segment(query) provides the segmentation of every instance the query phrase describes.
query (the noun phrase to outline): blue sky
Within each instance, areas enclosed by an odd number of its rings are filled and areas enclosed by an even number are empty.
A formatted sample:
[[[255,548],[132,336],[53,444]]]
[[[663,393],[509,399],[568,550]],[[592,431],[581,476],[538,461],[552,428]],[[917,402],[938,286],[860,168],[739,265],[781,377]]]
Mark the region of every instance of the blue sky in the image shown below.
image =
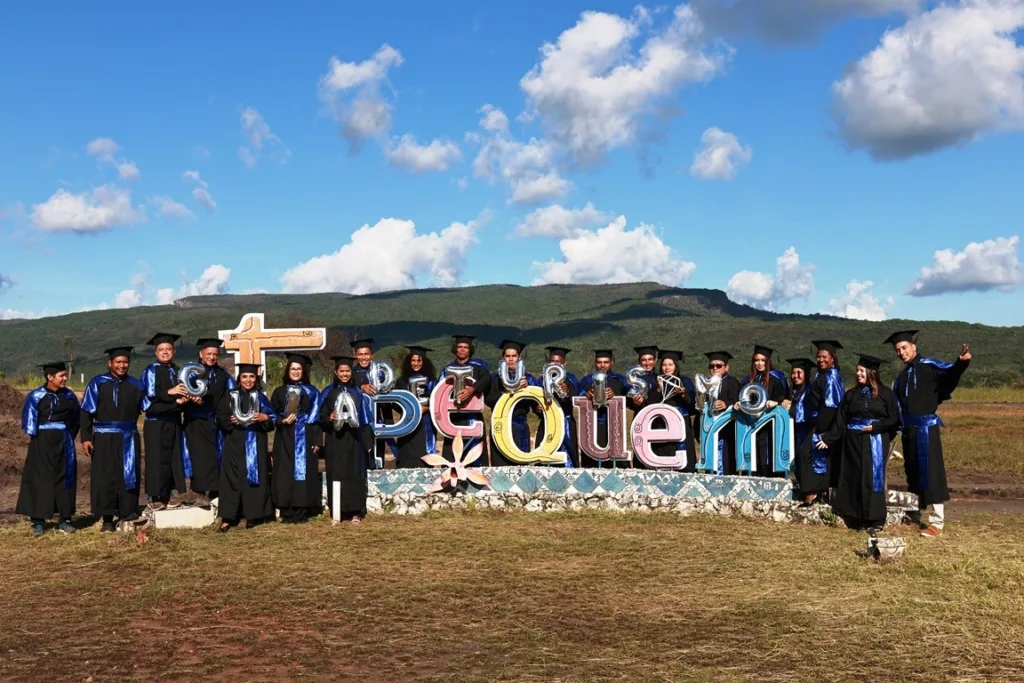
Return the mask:
[[[691,5],[635,7],[632,3],[393,3],[379,9],[324,2],[249,5],[243,13],[225,3],[106,3],[102,13],[77,3],[0,8],[0,184],[0,317],[37,316],[91,308],[157,304],[185,295],[253,291],[375,291],[430,285],[653,280],[676,286],[722,288],[735,300],[784,312],[824,312],[860,318],[958,319],[1001,325],[1024,324],[1018,240],[1022,203],[1017,170],[1024,147],[1024,51],[1017,45],[1024,16],[1022,0],[969,0],[942,5],[908,0],[695,0]]]

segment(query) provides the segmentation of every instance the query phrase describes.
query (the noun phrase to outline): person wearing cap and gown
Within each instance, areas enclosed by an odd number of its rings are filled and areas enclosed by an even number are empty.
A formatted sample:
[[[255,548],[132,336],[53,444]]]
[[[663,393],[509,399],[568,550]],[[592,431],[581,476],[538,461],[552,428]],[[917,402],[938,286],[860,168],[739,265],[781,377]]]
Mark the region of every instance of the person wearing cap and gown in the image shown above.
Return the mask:
[[[272,495],[275,507],[279,509],[281,521],[287,523],[303,522],[321,512],[323,487],[319,476],[318,455],[322,441],[319,420],[319,390],[309,382],[309,371],[313,362],[308,356],[297,353],[289,353],[286,358],[285,370],[282,384],[275,389],[269,401],[277,417],[272,455]]]
[[[28,393],[23,404],[21,419],[21,430],[30,437],[15,512],[31,519],[33,535],[38,536],[44,533],[45,521],[57,512],[60,519],[58,530],[64,533],[75,532],[71,520],[76,508],[77,465],[74,443],[80,426],[80,404],[74,392],[67,388],[67,367],[64,361],[41,364],[45,380],[43,385]]]
[[[806,402],[809,384],[808,380],[815,365],[814,361],[804,358],[794,358],[786,360],[791,366],[790,384],[791,388],[787,399],[782,404],[788,409],[794,425],[794,445],[797,456],[794,465],[798,473],[801,461],[799,454],[804,443],[810,435],[812,428],[810,416],[806,408]]]
[[[632,411],[637,412],[651,403],[651,392],[657,388],[658,367],[660,363],[659,356],[659,349],[657,345],[644,345],[633,348],[637,355],[637,364],[645,370],[643,377],[647,385],[647,396],[643,398],[635,394],[630,401]],[[627,391],[632,387],[627,386]]]
[[[530,432],[527,418],[531,411],[540,408],[531,400],[522,400],[513,408],[511,421],[512,439],[517,446],[526,453],[532,450],[530,443]],[[510,390],[505,387],[498,373],[491,373],[489,390],[485,397],[485,403],[492,411],[502,396],[530,386],[538,386],[536,378],[528,373],[523,376],[515,388]],[[502,358],[512,373],[527,344],[513,340],[504,340],[498,345],[502,352]],[[508,459],[499,449],[492,432],[490,436],[489,461],[491,466],[514,466],[518,464]]]
[[[206,370],[202,378],[208,386],[202,397],[190,396],[188,402],[183,404],[182,459],[186,476],[190,478],[190,489],[199,494],[197,504],[204,507],[216,496],[219,483],[219,473],[223,443],[223,434],[216,426],[216,409],[224,395],[238,386],[232,374],[217,365],[222,341],[216,338],[201,338],[197,340],[199,360]]]
[[[353,368],[354,380],[364,395],[371,399],[376,393],[376,389],[370,375],[370,368],[374,358],[374,339],[367,338],[353,341],[351,345],[356,364]],[[398,445],[394,438],[380,439],[374,438],[374,454],[383,468],[385,453],[385,445],[390,449],[394,458],[398,458]],[[390,403],[373,404],[375,408],[374,418],[377,424],[393,424],[395,419],[394,410],[394,405]]]
[[[175,344],[181,335],[160,332],[153,336],[146,344],[153,346],[157,360],[145,368],[141,377],[149,401],[143,431],[143,439],[145,447],[145,470],[146,492],[150,499],[150,506],[156,510],[180,506],[180,502],[171,502],[172,489],[183,495],[186,491],[185,467],[182,456],[182,413],[184,405],[190,401],[184,386],[177,382],[178,367],[174,364]]]
[[[786,400],[789,384],[779,378],[781,373],[773,368],[772,363],[773,349],[764,345],[756,344],[753,351],[750,372],[741,382],[741,396],[743,388],[751,384],[760,384],[767,393],[766,411],[774,408]],[[774,424],[767,424],[758,431],[755,438],[756,450],[756,463],[751,463],[756,467],[755,471],[758,476],[777,478],[788,477],[788,472],[775,472],[774,467]],[[739,410],[738,402],[734,407]],[[795,458],[795,454],[790,455]]]
[[[916,342],[917,330],[904,330],[892,334],[883,342],[893,345],[896,355],[904,365],[892,386],[901,411],[902,439],[904,466],[909,490],[918,496],[920,510],[924,511],[931,507],[928,527],[921,532],[922,537],[933,538],[941,535],[944,525],[944,503],[949,497],[940,432],[943,423],[937,414],[938,407],[951,397],[972,358],[969,346],[963,343],[956,362],[950,363],[919,355]]]
[[[149,405],[145,387],[140,380],[129,375],[132,346],[122,346],[104,350],[108,357],[108,372],[92,377],[84,393],[82,404],[82,426],[80,436],[84,452],[91,458],[90,494],[92,514],[102,517],[101,532],[115,532],[114,516],[123,522],[139,522],[140,518],[138,510],[142,481],[141,472],[142,442],[137,426],[138,420]]]
[[[334,356],[335,368],[335,377],[332,383],[320,393],[320,424],[324,437],[323,453],[325,462],[328,504],[328,509],[333,518],[336,507],[340,518],[332,521],[348,520],[357,524],[366,513],[367,477],[368,460],[372,455],[373,441],[371,407],[369,399],[361,390],[354,377],[355,358],[349,356]],[[348,393],[352,398],[357,411],[354,417],[356,425],[344,423],[337,429],[334,422],[340,419],[336,406],[340,393]],[[340,498],[335,505],[334,481],[340,483]]]
[[[716,415],[733,406],[738,402],[740,395],[740,382],[730,374],[730,360],[734,357],[727,351],[704,352],[709,361],[709,370],[712,376],[717,376],[721,378],[718,390],[718,395],[711,407],[711,415]],[[717,442],[718,465],[715,474],[726,475],[736,474],[735,463],[735,430],[731,422],[719,432]],[[700,420],[705,419],[701,413]]]
[[[565,396],[560,398],[557,394],[553,399],[557,401],[562,409],[564,416],[565,435],[561,447],[567,455],[566,468],[580,467],[580,462],[577,441],[577,426],[573,409],[572,398],[580,394],[579,378],[566,370],[566,376],[562,386]],[[564,366],[570,349],[557,346],[546,346],[548,363]],[[538,447],[544,442],[545,432],[539,428],[535,438],[534,448]]]
[[[797,462],[798,486],[805,505],[809,505],[836,486],[841,464],[829,448],[821,449],[816,447],[820,440],[820,435],[830,430],[845,392],[844,383],[840,373],[838,351],[844,347],[837,340],[815,340],[817,372],[809,384],[804,405],[812,425],[811,436],[798,451]]]
[[[832,425],[816,444],[815,449],[833,448],[841,459],[839,479],[832,508],[852,528],[880,529],[884,527],[887,511],[886,488],[886,468],[890,439],[899,424],[899,411],[893,391],[881,383],[878,370],[885,361],[869,355],[861,354],[856,371],[857,385],[845,392]]]
[[[594,373],[606,373],[605,385],[607,398],[626,395],[630,385],[625,377],[613,371],[614,361],[614,349],[598,349],[594,352],[594,372],[587,375],[580,381],[579,394],[593,401],[593,393],[592,388]],[[608,408],[603,406],[594,408],[597,414],[597,439],[599,445],[608,445]],[[603,464],[586,456],[581,445],[580,450],[580,459],[583,467],[602,467]],[[611,466],[616,467],[621,464],[613,462]]]
[[[454,396],[456,405],[463,405],[475,395],[486,397],[490,389],[491,376],[487,362],[473,356],[475,352],[474,336],[463,334],[452,335],[453,339],[452,352],[455,358],[442,368],[438,378],[439,383],[445,381],[449,369],[471,367],[473,383],[465,387],[459,395]],[[481,414],[463,415],[453,414],[450,419],[454,425],[463,425],[474,420],[482,420]],[[445,437],[441,455],[450,462],[454,457],[452,447],[453,439]],[[463,443],[463,454],[467,454],[474,448],[483,443],[481,438],[464,438]],[[488,461],[485,454],[471,464],[482,467]]]
[[[218,531],[222,533],[237,525],[243,517],[249,528],[274,517],[268,449],[268,433],[274,430],[277,416],[269,400],[259,389],[260,364],[241,363],[237,365],[238,388],[226,393],[218,406],[216,419],[218,427],[225,432],[219,486],[219,514],[222,521]],[[241,413],[254,413],[250,422],[241,425],[233,412],[232,396],[237,396]]]
[[[437,452],[437,441],[435,428],[430,415],[430,395],[437,383],[436,372],[428,353],[431,349],[421,346],[407,346],[408,352],[403,361],[400,377],[396,380],[395,389],[412,392],[420,402],[422,413],[422,419],[413,432],[397,439],[398,448],[397,461],[397,468],[427,467],[426,463],[422,460],[423,456]]]
[[[683,351],[658,349],[658,372],[655,376],[654,386],[650,391],[646,405],[663,403],[672,407],[682,415],[685,427],[685,439],[681,442],[662,442],[653,444],[652,449],[657,456],[672,457],[677,451],[685,450],[687,454],[684,472],[695,472],[697,455],[695,447],[693,417],[696,413],[696,389],[692,380],[682,374]],[[682,391],[669,386],[666,380],[672,378],[681,385]],[[647,467],[636,457],[633,466],[643,469]]]

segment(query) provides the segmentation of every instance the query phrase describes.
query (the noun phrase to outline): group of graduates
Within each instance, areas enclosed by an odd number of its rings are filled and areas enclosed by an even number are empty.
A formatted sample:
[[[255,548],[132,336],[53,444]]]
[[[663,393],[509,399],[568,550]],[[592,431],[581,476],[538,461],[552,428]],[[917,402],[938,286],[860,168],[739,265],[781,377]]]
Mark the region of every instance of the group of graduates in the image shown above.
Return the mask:
[[[175,357],[176,334],[159,333],[149,340],[156,357],[138,379],[128,374],[133,346],[107,348],[108,371],[90,380],[81,403],[68,388],[65,362],[44,363],[45,384],[27,395],[22,413],[22,429],[31,437],[16,511],[31,518],[34,535],[44,534],[45,520],[58,513],[60,532],[71,533],[76,501],[75,437],[92,460],[91,499],[93,514],[102,517],[102,533],[115,531],[115,516],[122,523],[138,522],[142,481],[152,510],[179,506],[189,484],[200,506],[217,499],[222,533],[245,519],[248,527],[273,518],[277,508],[283,523],[301,522],[323,511],[318,459],[325,460],[329,509],[355,524],[365,515],[367,468],[382,466],[386,441],[399,468],[425,466],[422,456],[436,452],[437,439],[426,399],[451,368],[468,368],[472,379],[454,397],[457,406],[477,397],[493,408],[503,393],[541,382],[528,372],[513,387],[474,353],[474,336],[453,334],[452,360],[437,372],[425,346],[409,346],[394,388],[412,391],[424,407],[424,417],[413,432],[396,440],[374,439],[372,425],[393,422],[393,407],[371,401],[379,383],[372,377],[374,340],[352,341],[352,356],[334,356],[334,379],[323,391],[310,384],[311,358],[297,353],[287,354],[283,379],[268,398],[262,390],[259,365],[238,364],[236,378],[218,364],[222,341],[211,337],[197,340],[207,391],[201,396],[191,395],[179,380]],[[971,358],[966,344],[952,365],[917,355],[916,330],[896,332],[887,339],[905,366],[891,389],[880,383],[878,369],[886,361],[861,354],[854,387],[846,391],[839,369],[838,340],[814,341],[816,359],[792,358],[789,377],[773,367],[773,349],[755,344],[748,375],[741,381],[730,375],[730,352],[707,352],[709,374],[720,378],[711,413],[738,406],[744,386],[756,383],[765,388],[768,410],[782,404],[790,412],[795,428],[797,484],[805,506],[826,500],[845,518],[870,528],[883,526],[885,515],[885,471],[890,441],[901,431],[908,488],[919,496],[921,510],[933,507],[923,536],[936,537],[943,530],[943,502],[948,499],[936,408],[950,396]],[[594,371],[581,379],[567,372],[556,397],[565,413],[565,467],[601,467],[578,449],[572,397],[593,397],[594,373],[604,373],[605,397],[628,396],[635,412],[654,402],[676,408],[688,423],[684,442],[655,444],[659,456],[686,450],[686,471],[693,472],[698,460],[693,436],[701,432],[695,384],[682,374],[683,353],[650,345],[634,347],[648,391],[632,392],[628,378],[615,372],[612,349],[594,350]],[[513,440],[521,450],[531,451],[528,414],[542,408],[521,400],[512,413]],[[732,430],[720,432],[718,474],[737,474]],[[789,476],[772,471],[770,431],[758,431],[756,473],[765,476]],[[486,450],[477,438],[466,440],[465,451],[479,447],[482,457],[473,465],[512,466],[491,438]],[[506,368],[516,368],[526,344],[506,339],[500,345]],[[597,441],[608,442],[607,408],[597,407]],[[546,362],[564,365],[570,349],[549,345]],[[452,459],[452,441],[446,438],[441,455]],[[143,444],[146,456],[144,480],[139,471]],[[272,450],[267,448],[269,433],[275,432]],[[541,428],[534,439],[538,445],[545,435]],[[145,415],[141,438],[136,424]],[[471,418],[455,414],[452,422]],[[356,406],[353,416],[343,406]]]

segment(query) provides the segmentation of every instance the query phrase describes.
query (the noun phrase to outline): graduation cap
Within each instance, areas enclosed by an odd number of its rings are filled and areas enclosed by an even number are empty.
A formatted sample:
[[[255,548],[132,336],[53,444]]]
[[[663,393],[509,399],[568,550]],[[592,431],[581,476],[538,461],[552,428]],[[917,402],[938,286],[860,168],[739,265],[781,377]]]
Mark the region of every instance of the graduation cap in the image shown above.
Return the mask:
[[[335,362],[335,370],[340,365],[344,364],[345,365],[353,366],[355,362],[354,356],[342,355],[331,356],[331,360]]]
[[[639,359],[645,355],[650,355],[657,356],[659,349],[657,345],[646,345],[642,346],[638,346],[633,349],[636,353]]]
[[[304,367],[308,368],[312,366],[313,362],[309,356],[297,353],[288,353],[285,358],[289,364],[293,363],[297,363]]]
[[[155,346],[165,343],[170,343],[173,345],[182,336],[173,333],[157,332],[147,343],[148,345]]]
[[[527,345],[527,344],[519,342],[515,340],[506,340],[501,341],[499,345],[503,351],[511,348],[515,350],[521,354],[523,350]]]
[[[792,358],[785,361],[795,368],[798,367],[803,369],[805,373],[806,373],[813,369],[817,365],[812,360],[805,358]]]
[[[711,361],[721,361],[727,363],[733,358],[732,354],[727,351],[714,351],[712,352],[705,352],[704,355]]]
[[[41,363],[38,367],[42,368],[44,376],[54,375],[60,372],[63,372],[67,370],[67,365],[66,361],[56,361],[52,362]]]
[[[919,330],[905,330],[892,333],[883,343],[888,344],[892,344],[894,345],[903,342],[908,342],[915,343],[915,338]]]
[[[200,350],[208,348],[220,348],[224,342],[218,338],[199,338],[196,342],[196,344]]]
[[[351,346],[353,351],[357,350],[361,348],[368,348],[372,351],[375,343],[374,339],[370,338],[364,338],[366,339],[361,339],[351,342]]]
[[[593,352],[596,360],[601,358],[605,358],[614,359],[614,349],[595,349]]]
[[[835,340],[815,340],[811,342],[818,351],[823,350],[827,350],[834,356],[836,356],[838,350],[843,348],[842,344]]]
[[[459,334],[452,335],[455,345],[462,343],[464,343],[472,345],[476,337],[471,335]]]
[[[258,375],[262,366],[260,364],[248,363],[239,363],[236,367],[239,376],[246,373],[250,373]]]
[[[548,346],[544,348],[548,353],[548,357],[555,356],[560,356],[564,358],[569,354],[571,350],[567,348],[563,347],[555,346]]]
[[[659,350],[658,356],[659,360],[672,359],[677,365],[683,362],[683,352],[674,350]]]
[[[104,350],[103,353],[108,355],[108,359],[111,360],[123,356],[130,357],[133,350],[133,346],[116,346]]]
[[[871,355],[864,354],[860,354],[859,358],[858,365],[862,366],[869,370],[877,371],[882,364],[886,364],[889,362]]]
[[[426,358],[426,354],[433,351],[433,349],[427,347],[416,345],[412,345],[406,347],[411,354],[418,355]]]
[[[755,344],[753,352],[755,356],[756,355],[760,354],[765,356],[766,358],[771,359],[776,351],[772,348],[764,345],[759,344]]]

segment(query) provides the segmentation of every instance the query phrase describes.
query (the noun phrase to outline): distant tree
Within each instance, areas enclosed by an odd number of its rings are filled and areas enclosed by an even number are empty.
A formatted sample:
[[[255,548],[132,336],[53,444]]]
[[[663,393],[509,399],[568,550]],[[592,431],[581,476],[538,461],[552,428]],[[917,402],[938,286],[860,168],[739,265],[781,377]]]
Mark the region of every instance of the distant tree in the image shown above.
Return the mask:
[[[69,377],[72,377],[74,373],[74,365],[78,355],[77,344],[77,338],[73,335],[64,335],[62,339],[63,346],[68,366],[68,371]]]

